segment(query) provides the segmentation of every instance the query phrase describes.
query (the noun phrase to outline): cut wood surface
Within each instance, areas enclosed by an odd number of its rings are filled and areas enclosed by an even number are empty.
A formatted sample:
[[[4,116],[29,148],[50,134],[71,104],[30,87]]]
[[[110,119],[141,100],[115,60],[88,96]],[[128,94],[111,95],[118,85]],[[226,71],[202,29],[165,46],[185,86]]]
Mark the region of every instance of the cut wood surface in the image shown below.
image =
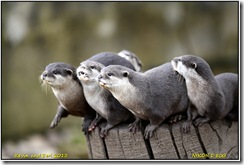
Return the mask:
[[[206,123],[199,127],[191,126],[190,132],[186,133],[182,133],[181,128],[183,121],[172,124],[161,124],[161,126],[156,129],[153,136],[148,140],[144,140],[143,131],[133,133],[129,132],[128,128],[128,124],[121,124],[113,128],[109,131],[108,136],[104,138],[100,138],[99,135],[100,128],[98,127],[91,133],[87,136],[88,154],[90,159],[113,159],[117,160],[126,159],[130,160],[135,159],[139,160],[144,159],[150,159],[167,160],[171,159],[175,160],[182,159],[217,159],[221,160],[226,159],[239,159],[239,135],[238,122],[228,122],[225,120],[218,120],[210,123]]]

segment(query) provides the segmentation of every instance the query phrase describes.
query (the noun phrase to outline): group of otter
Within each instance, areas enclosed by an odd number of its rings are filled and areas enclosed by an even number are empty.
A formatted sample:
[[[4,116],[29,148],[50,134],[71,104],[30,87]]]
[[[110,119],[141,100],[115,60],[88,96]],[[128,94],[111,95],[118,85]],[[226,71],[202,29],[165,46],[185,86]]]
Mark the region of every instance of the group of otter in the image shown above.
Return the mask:
[[[191,55],[184,55],[173,59],[172,61],[151,69],[145,72],[141,72],[142,63],[135,54],[126,50],[124,50],[118,53],[106,52],[99,53],[80,63],[80,67],[76,68],[68,64],[58,62],[49,64],[41,75],[42,82],[51,86],[54,94],[58,100],[59,104],[56,115],[51,123],[50,128],[56,127],[62,118],[71,115],[84,117],[83,126],[83,130],[85,134],[90,132],[105,119],[106,124],[101,126],[100,137],[106,137],[110,129],[120,123],[135,120],[128,127],[129,131],[134,132],[141,129],[141,120],[150,121],[143,132],[146,139],[152,137],[154,131],[162,122],[171,117],[174,118],[181,113],[186,112],[187,118],[182,127],[183,132],[188,132],[192,123],[196,126],[200,126],[204,123],[220,119],[227,118],[231,120],[238,120],[238,75],[234,73],[223,73],[215,76],[207,62],[203,59],[199,57]],[[179,76],[183,80],[179,82]]]

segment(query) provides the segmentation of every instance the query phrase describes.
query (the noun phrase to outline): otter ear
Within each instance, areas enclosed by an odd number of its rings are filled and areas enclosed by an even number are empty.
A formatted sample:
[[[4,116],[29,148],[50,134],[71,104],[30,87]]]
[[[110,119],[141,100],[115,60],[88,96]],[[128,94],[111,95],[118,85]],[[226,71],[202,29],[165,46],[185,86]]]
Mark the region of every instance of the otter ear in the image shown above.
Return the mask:
[[[73,74],[73,70],[66,68],[65,67],[65,71],[70,75],[72,75]]]
[[[192,62],[191,65],[192,68],[195,69],[197,68],[197,64],[194,62]]]
[[[127,71],[123,71],[123,76],[125,77],[129,77],[129,72]]]

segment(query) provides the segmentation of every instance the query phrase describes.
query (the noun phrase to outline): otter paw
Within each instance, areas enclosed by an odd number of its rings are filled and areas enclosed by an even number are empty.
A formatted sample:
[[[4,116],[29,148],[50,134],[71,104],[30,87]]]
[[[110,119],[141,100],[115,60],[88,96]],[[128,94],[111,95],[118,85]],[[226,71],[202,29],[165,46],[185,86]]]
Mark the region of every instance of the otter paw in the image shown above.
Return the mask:
[[[210,121],[209,120],[208,118],[199,118],[201,117],[197,118],[194,122],[194,125],[200,127],[205,123]]]
[[[183,123],[182,128],[182,132],[185,133],[189,132],[191,127],[191,122],[189,121],[187,121]]]
[[[94,125],[90,125],[90,127],[88,129],[89,132],[93,131],[96,127],[97,125],[95,123]]]
[[[83,123],[82,128],[82,133],[83,131],[86,136],[89,132],[89,125],[87,123]]]
[[[88,129],[89,132],[93,131],[96,127],[97,125],[97,121],[93,120],[93,121],[90,125]]]
[[[146,128],[144,134],[145,139],[151,138],[153,136],[154,130],[158,127],[155,125],[151,125],[149,124]]]
[[[136,132],[137,132],[141,130],[141,122],[140,121],[136,121],[134,122],[130,124],[129,123],[128,129],[129,127],[129,132],[135,133]]]
[[[55,128],[58,124],[58,120],[53,120],[50,125],[51,130],[52,129]]]
[[[105,138],[108,134],[108,130],[106,129],[101,129],[100,133],[100,137],[103,138]]]
[[[169,123],[172,123],[170,124],[175,123],[178,121],[182,120],[183,116],[182,114],[177,114],[175,115],[170,117],[169,119]]]
[[[84,127],[84,124],[82,127],[82,133],[83,131],[85,135],[87,135],[89,131],[88,132],[88,127]]]
[[[152,137],[153,133],[153,131],[148,130],[147,132],[146,129],[144,135],[145,139],[148,139]]]

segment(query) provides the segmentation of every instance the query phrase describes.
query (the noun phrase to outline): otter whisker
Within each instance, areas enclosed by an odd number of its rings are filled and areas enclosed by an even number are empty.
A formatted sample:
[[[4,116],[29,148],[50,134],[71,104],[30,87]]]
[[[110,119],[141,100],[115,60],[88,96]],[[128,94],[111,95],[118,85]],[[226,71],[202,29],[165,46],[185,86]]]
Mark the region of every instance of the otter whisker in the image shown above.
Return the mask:
[[[47,95],[48,88],[49,89],[50,89],[48,84],[43,81],[41,85],[42,90],[44,90]]]

